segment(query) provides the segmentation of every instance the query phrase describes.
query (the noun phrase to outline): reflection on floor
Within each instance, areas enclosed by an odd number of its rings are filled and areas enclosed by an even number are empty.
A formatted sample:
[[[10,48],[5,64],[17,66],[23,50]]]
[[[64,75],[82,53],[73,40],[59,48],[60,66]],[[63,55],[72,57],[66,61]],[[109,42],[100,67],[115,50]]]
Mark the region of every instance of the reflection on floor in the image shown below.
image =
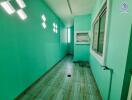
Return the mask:
[[[67,56],[58,64],[45,76],[35,85],[24,94],[20,97],[19,96],[18,100],[102,100],[102,99],[97,88],[96,84],[90,69],[89,66],[84,65],[82,64],[74,63],[72,62],[72,58],[71,56]]]

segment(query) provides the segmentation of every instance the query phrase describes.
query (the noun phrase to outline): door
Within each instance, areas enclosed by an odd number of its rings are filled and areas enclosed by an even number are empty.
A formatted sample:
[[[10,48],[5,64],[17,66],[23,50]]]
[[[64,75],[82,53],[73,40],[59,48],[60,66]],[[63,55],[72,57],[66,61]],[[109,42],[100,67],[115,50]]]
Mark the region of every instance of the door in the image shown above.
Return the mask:
[[[132,100],[132,76],[131,74],[131,79],[129,89],[127,100]]]

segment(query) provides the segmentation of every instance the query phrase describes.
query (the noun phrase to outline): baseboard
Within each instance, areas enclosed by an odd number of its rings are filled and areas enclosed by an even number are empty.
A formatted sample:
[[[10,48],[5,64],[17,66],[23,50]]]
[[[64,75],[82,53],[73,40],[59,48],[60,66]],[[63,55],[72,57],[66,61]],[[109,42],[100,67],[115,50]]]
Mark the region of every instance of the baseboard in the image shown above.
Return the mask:
[[[14,100],[19,100],[19,98],[20,98],[25,94],[35,85],[44,77],[51,71],[54,67],[64,59],[67,55],[64,56],[64,57],[55,64],[51,67],[53,68],[51,68],[46,72],[39,78],[34,82],[27,88],[21,93],[19,93],[21,94],[17,96],[17,98],[16,96]]]

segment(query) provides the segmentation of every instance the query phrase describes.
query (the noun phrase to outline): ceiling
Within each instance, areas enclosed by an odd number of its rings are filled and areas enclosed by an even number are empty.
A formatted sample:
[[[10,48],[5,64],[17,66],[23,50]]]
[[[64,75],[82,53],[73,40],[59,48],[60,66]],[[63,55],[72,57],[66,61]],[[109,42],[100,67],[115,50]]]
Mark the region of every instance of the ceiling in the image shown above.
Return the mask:
[[[44,0],[47,4],[60,18],[67,26],[71,26],[73,24],[74,18],[73,20],[74,16],[83,15],[85,15],[91,13],[96,0]]]

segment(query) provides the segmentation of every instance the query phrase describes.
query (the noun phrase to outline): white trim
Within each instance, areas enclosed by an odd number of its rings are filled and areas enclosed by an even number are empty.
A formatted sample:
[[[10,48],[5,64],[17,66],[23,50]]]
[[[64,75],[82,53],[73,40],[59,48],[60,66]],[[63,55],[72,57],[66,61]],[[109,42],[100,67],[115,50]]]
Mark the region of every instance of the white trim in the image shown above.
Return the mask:
[[[90,53],[99,61],[101,65],[105,65],[103,60],[104,60],[102,56],[101,56],[91,49],[90,48]]]
[[[102,4],[100,9],[98,9],[100,10],[96,12],[100,12],[102,7],[103,7],[106,2],[107,2],[106,6],[107,5],[106,20],[105,29],[104,39],[104,43],[103,52],[102,56],[97,53],[94,51],[93,52],[92,45],[91,45],[90,49],[90,53],[99,61],[101,65],[106,65],[106,58],[107,50],[107,46],[108,32],[108,25],[109,17],[110,5],[109,0],[104,0],[104,2]],[[98,13],[97,13],[92,22],[92,26],[93,24],[96,19],[98,15]],[[93,34],[92,35],[92,44],[93,42]],[[93,29],[92,28],[92,33],[93,33]]]
[[[127,100],[131,100],[132,94],[132,75],[131,77],[131,81],[130,82],[128,95]]]
[[[82,43],[76,42],[76,34],[79,33],[88,33],[90,39],[91,41],[90,34],[92,32],[88,31],[75,31],[74,34],[74,43],[75,45],[82,44],[90,44],[90,40],[89,42],[80,42]]]

